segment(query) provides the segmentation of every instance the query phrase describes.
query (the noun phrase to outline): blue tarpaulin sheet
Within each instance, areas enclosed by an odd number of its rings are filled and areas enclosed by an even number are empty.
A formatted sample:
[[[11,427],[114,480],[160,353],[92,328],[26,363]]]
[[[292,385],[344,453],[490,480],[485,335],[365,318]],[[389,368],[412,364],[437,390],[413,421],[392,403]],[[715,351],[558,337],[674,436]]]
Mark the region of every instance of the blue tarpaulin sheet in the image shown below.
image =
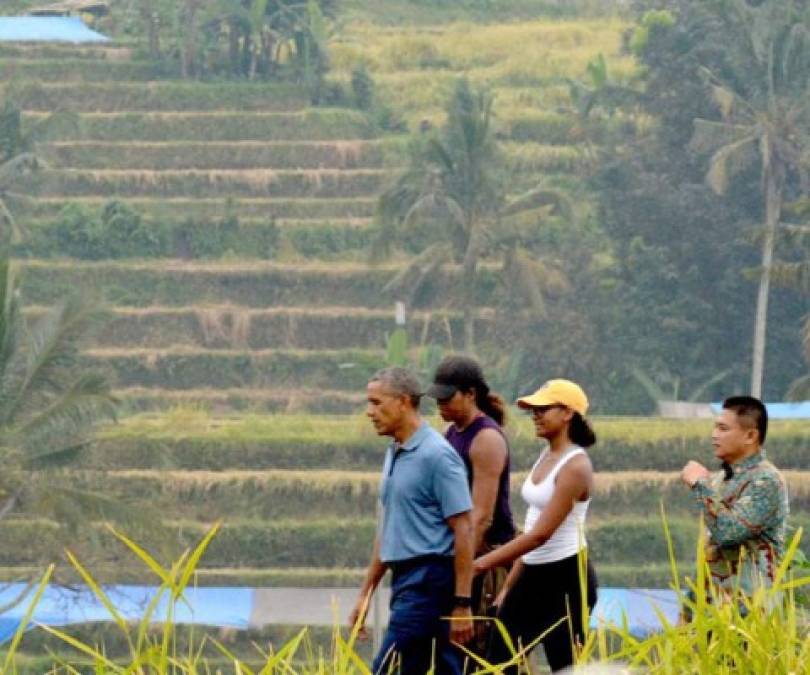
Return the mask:
[[[87,43],[107,42],[109,38],[87,27],[79,17],[69,17],[47,16],[40,17],[28,16],[15,16],[13,17],[0,17],[0,41],[29,42],[43,41],[54,42]]]
[[[267,589],[207,587],[187,589],[183,599],[175,605],[173,619],[176,623],[245,629],[270,622],[267,614],[263,620],[260,605],[253,600],[262,592],[283,589]],[[634,636],[643,637],[660,630],[661,624],[656,609],[671,623],[676,623],[679,611],[678,598],[673,590],[600,588],[598,602],[591,618],[591,626],[626,625]],[[72,590],[50,584],[45,590],[32,615],[32,626],[36,624],[61,627],[77,624],[111,621],[111,615],[89,589],[78,587]],[[152,586],[117,585],[104,588],[106,593],[121,615],[128,621],[139,621],[158,589]],[[34,593],[32,588],[27,599],[0,615],[0,643],[10,640],[25,616]],[[324,604],[333,604],[335,593],[346,595],[341,620],[345,619],[356,593],[356,589],[320,589]],[[17,599],[26,587],[22,584],[0,585],[0,605],[6,605]],[[152,619],[157,623],[167,618],[168,594],[165,593]],[[334,611],[327,611],[325,621],[335,621]],[[319,614],[312,610],[312,618]]]
[[[769,419],[810,419],[810,401],[803,401],[792,403],[766,403],[766,407]],[[722,411],[722,403],[712,403],[711,406],[714,412],[718,414]]]
[[[253,590],[249,588],[230,588],[207,587],[186,589],[183,599],[175,603],[173,619],[176,623],[231,627],[239,629],[247,629],[252,606]],[[80,587],[72,590],[50,584],[45,590],[34,610],[31,622],[56,627],[74,624],[112,621],[110,613],[89,589]],[[118,585],[105,588],[105,592],[122,617],[129,621],[138,621],[144,614],[150,602],[158,591],[157,587],[130,585]],[[35,593],[32,588],[28,598],[0,616],[0,643],[8,641],[14,634],[26,613]],[[0,587],[0,604],[4,605],[14,601],[25,589],[25,584],[10,584]],[[169,594],[165,592],[153,615],[155,623],[166,620],[169,603]]]
[[[659,614],[664,617],[670,626],[678,622],[680,607],[677,594],[673,590],[655,589],[637,589],[599,588],[597,604],[591,617],[591,625],[594,629],[600,626],[624,626],[625,622],[631,634],[640,639],[662,630],[662,626]]]

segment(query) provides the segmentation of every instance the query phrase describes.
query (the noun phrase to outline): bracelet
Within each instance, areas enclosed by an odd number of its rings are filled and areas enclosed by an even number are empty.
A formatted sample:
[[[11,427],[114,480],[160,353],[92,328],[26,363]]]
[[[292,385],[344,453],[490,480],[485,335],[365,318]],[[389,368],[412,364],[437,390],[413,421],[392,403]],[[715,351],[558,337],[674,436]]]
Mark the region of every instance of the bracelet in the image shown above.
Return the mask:
[[[467,596],[458,596],[457,594],[454,598],[454,606],[458,608],[472,608],[472,601],[471,597]]]

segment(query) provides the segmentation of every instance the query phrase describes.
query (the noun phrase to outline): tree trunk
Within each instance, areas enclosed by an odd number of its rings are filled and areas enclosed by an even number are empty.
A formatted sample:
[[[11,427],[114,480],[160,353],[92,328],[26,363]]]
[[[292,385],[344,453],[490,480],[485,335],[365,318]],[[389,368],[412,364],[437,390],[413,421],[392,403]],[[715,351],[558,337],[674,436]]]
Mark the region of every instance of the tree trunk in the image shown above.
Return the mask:
[[[144,0],[141,5],[141,14],[147,32],[150,58],[157,60],[160,56],[159,23],[158,13],[152,0]]]
[[[468,224],[469,238],[462,265],[462,271],[460,281],[462,285],[462,292],[464,336],[464,345],[467,352],[472,353],[474,349],[475,337],[474,325],[476,301],[475,294],[475,285],[477,265],[481,251],[480,227],[475,222]]]
[[[199,6],[198,0],[187,0],[186,7],[186,27],[183,48],[181,54],[181,77],[188,78],[194,75],[196,71],[197,51],[196,45],[197,33],[197,28],[196,23]]]
[[[238,25],[235,19],[231,19],[229,22],[229,54],[230,68],[233,75],[238,75],[239,73],[240,54],[239,35]]]
[[[762,398],[766,338],[767,316],[770,284],[777,227],[781,216],[782,186],[781,176],[777,175],[775,169],[771,168],[767,172],[765,178],[765,233],[762,251],[762,267],[757,298],[752,361],[751,395],[758,398]]]

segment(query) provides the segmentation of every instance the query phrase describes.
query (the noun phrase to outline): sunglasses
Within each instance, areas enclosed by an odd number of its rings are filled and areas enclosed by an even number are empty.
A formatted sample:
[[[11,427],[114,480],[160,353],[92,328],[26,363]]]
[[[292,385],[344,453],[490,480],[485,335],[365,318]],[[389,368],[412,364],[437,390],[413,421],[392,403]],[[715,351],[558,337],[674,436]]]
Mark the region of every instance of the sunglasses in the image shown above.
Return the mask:
[[[554,405],[540,406],[536,406],[531,408],[527,410],[527,414],[532,417],[540,417],[544,415],[549,411],[553,409],[564,409],[566,406],[559,404],[552,404]]]

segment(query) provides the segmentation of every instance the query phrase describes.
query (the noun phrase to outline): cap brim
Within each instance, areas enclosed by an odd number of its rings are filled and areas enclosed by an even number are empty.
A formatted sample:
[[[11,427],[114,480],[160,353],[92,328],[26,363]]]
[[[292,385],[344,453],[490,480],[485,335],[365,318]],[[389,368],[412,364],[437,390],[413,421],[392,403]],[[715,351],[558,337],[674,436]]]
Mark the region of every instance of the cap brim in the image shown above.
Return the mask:
[[[542,393],[535,393],[535,394],[519,398],[515,403],[521,408],[530,408],[554,405],[558,404],[558,401]]]
[[[448,385],[435,383],[430,385],[425,393],[429,397],[439,400],[444,399],[448,399],[454,395],[459,389],[453,385]]]

